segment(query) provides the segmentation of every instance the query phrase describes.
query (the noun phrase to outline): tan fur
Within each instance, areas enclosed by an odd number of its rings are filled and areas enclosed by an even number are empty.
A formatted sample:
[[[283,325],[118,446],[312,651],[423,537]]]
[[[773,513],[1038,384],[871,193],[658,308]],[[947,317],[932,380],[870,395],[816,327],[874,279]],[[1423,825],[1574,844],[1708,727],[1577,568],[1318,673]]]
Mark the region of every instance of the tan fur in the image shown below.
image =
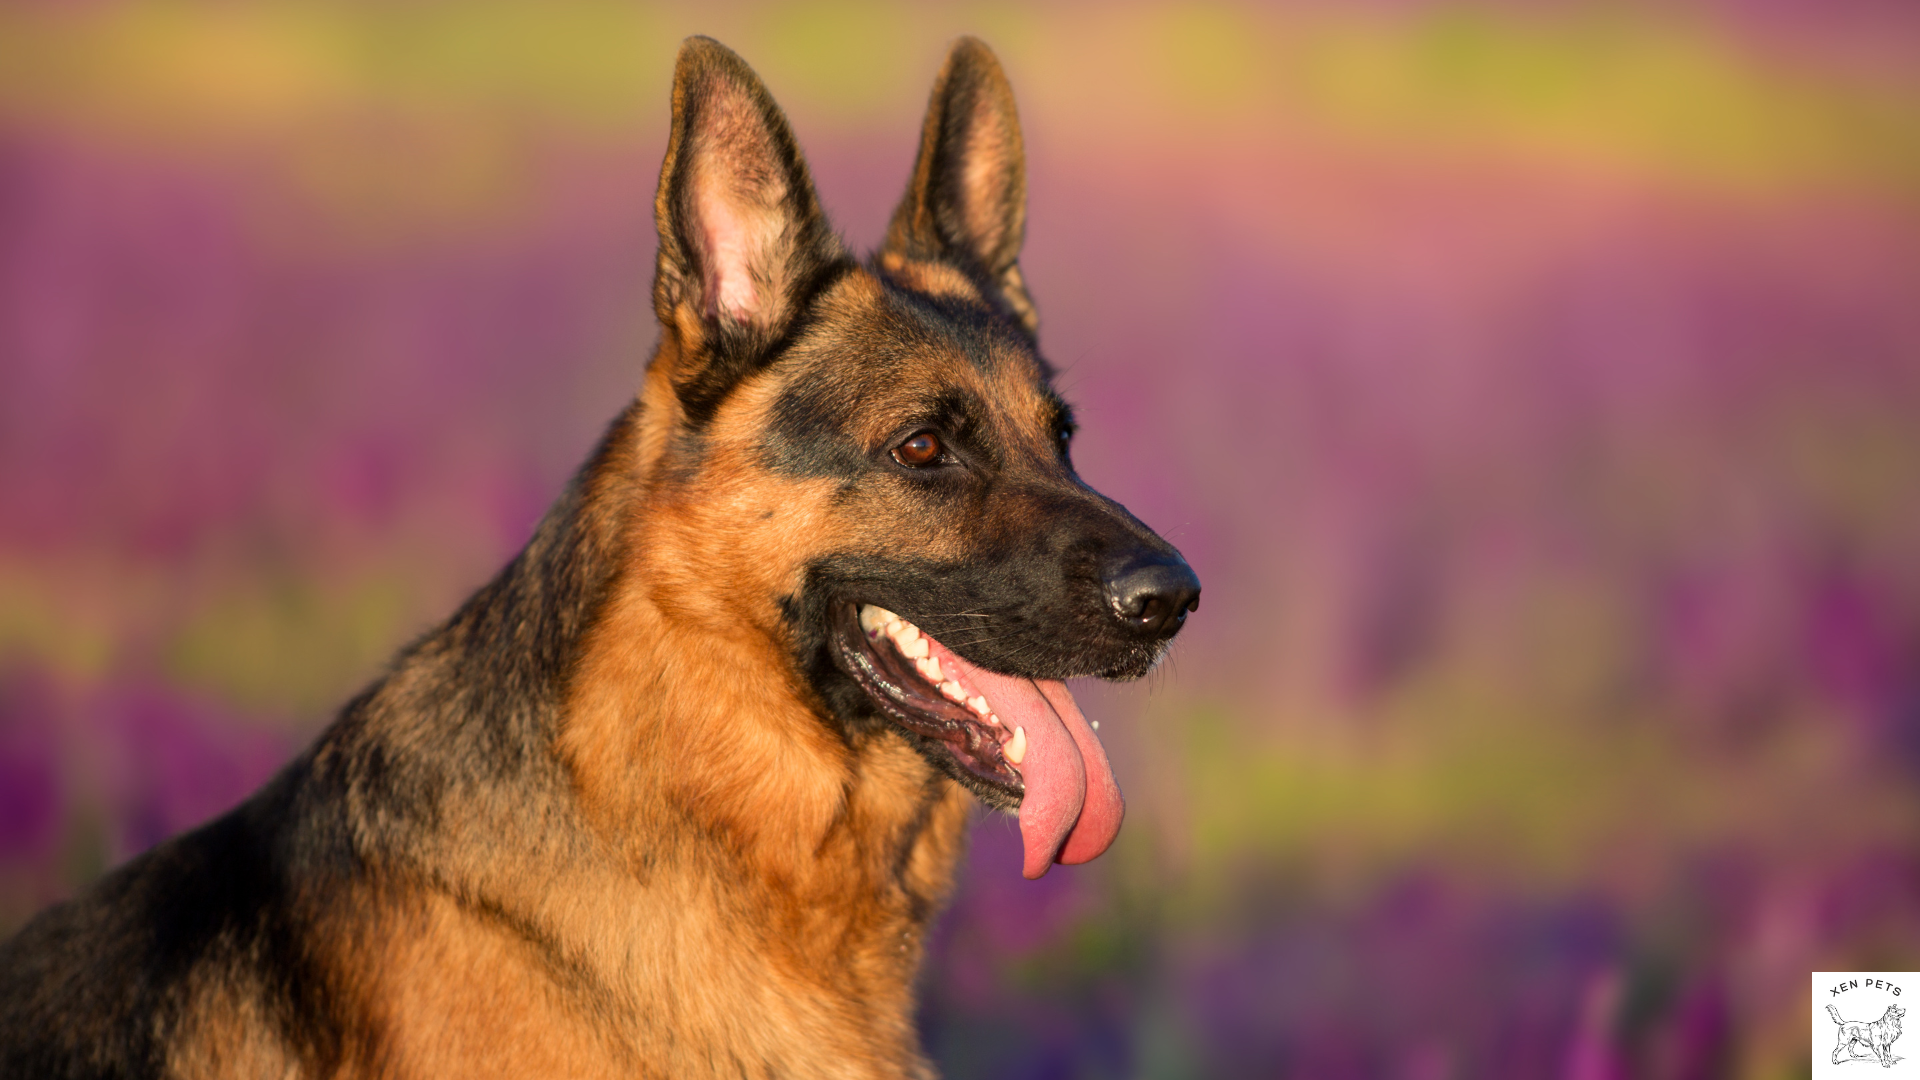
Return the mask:
[[[96,948],[164,1000],[130,996],[110,1034],[145,1076],[319,1078],[932,1077],[915,1029],[913,985],[929,925],[951,892],[975,797],[898,727],[828,707],[836,685],[802,669],[826,656],[795,614],[810,569],[837,558],[910,558],[1000,572],[977,554],[1028,536],[1045,498],[1086,497],[1059,447],[1062,411],[1030,340],[1033,321],[1016,265],[1024,190],[1010,89],[983,44],[959,42],[937,89],[914,182],[875,269],[854,266],[824,221],[785,122],[745,65],[714,42],[684,46],[675,81],[675,120],[658,201],[663,253],[654,296],[662,336],[635,401],[516,562],[452,618],[408,649],[281,778],[230,815],[135,862],[99,906],[55,912],[39,955],[63,955],[65,927],[107,926]],[[963,426],[995,462],[995,485],[937,501],[888,470],[890,443],[945,395],[968,400]],[[928,233],[955,215],[926,207],[950,84],[971,120],[958,204],[964,236]],[[98,978],[58,964],[20,993],[35,1017],[75,1017],[94,1002]],[[835,414],[822,459],[866,462],[852,471],[770,462],[769,441],[818,418]],[[30,1029],[20,1052],[102,1061],[82,1039],[42,1040]]]
[[[180,1030],[168,1050],[167,1074],[180,1080],[218,1080],[228,1077],[246,1077],[264,1080],[291,1080],[302,1075],[299,1057],[272,1035],[256,987],[238,987],[210,971],[194,979],[189,993],[190,1005],[180,1022]]]
[[[947,264],[909,259],[900,253],[890,251],[882,254],[880,262],[885,271],[903,286],[930,295],[956,299],[972,303],[980,303],[984,299],[972,280],[958,270]]]

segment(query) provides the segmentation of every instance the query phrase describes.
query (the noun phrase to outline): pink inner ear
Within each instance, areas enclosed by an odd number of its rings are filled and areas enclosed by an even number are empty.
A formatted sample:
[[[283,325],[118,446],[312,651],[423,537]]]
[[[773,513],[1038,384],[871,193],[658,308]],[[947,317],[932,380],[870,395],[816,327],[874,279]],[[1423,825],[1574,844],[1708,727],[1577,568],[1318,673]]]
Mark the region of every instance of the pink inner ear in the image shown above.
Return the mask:
[[[705,266],[704,293],[708,317],[724,316],[738,323],[753,322],[756,306],[756,294],[750,267],[755,248],[749,224],[736,206],[712,186],[704,185],[696,199],[698,218],[702,225],[703,259]]]
[[[997,253],[1007,240],[1004,217],[1010,181],[1009,174],[1016,140],[1006,118],[989,98],[983,96],[976,106],[966,132],[962,181],[962,211],[966,225],[982,248],[989,253]]]

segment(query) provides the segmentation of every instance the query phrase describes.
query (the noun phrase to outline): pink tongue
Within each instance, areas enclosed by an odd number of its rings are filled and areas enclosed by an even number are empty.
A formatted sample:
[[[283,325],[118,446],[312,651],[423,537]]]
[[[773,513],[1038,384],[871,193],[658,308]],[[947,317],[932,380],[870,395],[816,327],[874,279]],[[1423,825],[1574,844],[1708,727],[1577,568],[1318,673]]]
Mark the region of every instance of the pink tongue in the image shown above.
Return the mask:
[[[1119,831],[1125,804],[1103,749],[1063,682],[1033,680],[1002,675],[979,669],[943,648],[938,655],[943,668],[956,664],[960,683],[985,696],[1005,728],[1025,728],[1028,746],[1019,768],[1026,790],[1018,815],[1024,846],[1023,875],[1030,880],[1043,876],[1055,861],[1072,865],[1089,861],[1105,851]]]

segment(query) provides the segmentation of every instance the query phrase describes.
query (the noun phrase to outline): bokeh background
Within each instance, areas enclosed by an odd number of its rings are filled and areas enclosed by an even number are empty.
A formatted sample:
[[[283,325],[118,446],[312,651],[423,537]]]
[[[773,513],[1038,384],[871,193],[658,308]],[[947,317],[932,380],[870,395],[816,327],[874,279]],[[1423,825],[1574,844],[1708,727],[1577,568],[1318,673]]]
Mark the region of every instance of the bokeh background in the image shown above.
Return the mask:
[[[908,170],[926,90],[952,36],[979,32],[998,50],[1019,92],[1031,160],[1029,271],[1049,351],[1082,413],[1081,473],[1181,545],[1206,582],[1205,603],[1168,664],[1142,685],[1082,688],[1130,798],[1128,826],[1103,860],[1024,883],[1011,824],[985,820],[926,980],[926,1039],[951,1077],[1763,1077],[1805,1075],[1809,970],[1920,968],[1920,9],[1902,1],[1774,0],[1687,5],[1229,4],[631,5],[475,0],[457,4],[33,4],[0,6],[0,932],[146,846],[235,804],[313,734],[397,645],[431,624],[508,558],[636,382],[650,347],[651,210],[676,41],[706,31],[742,51],[788,109],[838,224],[861,247],[876,241]]]

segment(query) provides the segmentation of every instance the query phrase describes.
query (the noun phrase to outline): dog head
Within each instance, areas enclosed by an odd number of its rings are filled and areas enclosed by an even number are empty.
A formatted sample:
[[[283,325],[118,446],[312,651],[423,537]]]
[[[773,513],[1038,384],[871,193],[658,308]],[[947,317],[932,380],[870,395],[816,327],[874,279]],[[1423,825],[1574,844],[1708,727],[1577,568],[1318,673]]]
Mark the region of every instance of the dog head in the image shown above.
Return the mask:
[[[648,516],[663,523],[647,536],[678,619],[755,629],[754,647],[779,651],[799,688],[845,737],[898,736],[993,807],[1020,813],[1028,877],[1105,850],[1123,810],[1104,752],[1061,681],[1075,676],[1140,677],[1162,656],[1199,597],[1200,583],[1173,546],[1077,478],[1069,450],[1075,424],[1037,347],[1037,316],[1017,262],[1025,227],[1024,152],[1011,90],[990,50],[972,38],[958,42],[936,82],[911,180],[878,254],[862,265],[830,229],[788,123],[754,73],[723,45],[698,37],[684,45],[675,72],[672,128],[656,204],[660,241],[654,303],[665,332],[644,393]]]

